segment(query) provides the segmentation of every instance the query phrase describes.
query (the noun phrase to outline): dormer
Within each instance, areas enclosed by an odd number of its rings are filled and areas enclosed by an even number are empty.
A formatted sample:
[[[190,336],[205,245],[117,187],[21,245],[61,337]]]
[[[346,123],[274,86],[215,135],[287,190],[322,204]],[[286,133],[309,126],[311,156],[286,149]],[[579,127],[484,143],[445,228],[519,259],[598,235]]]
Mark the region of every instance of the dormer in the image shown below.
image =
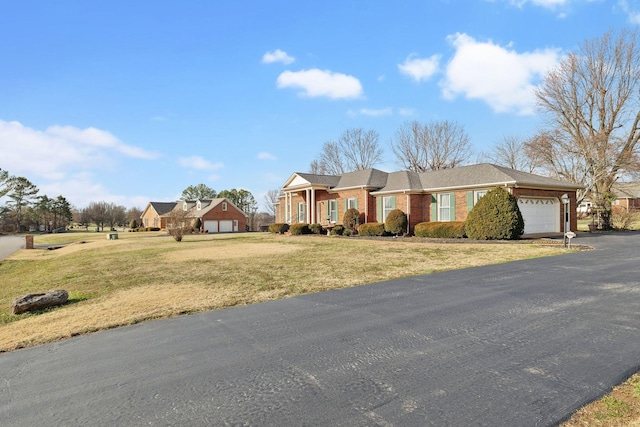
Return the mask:
[[[183,211],[187,211],[188,209],[188,205],[186,201],[184,201],[182,207]]]
[[[196,203],[196,208],[199,212],[202,208],[202,204],[200,200],[198,199]]]

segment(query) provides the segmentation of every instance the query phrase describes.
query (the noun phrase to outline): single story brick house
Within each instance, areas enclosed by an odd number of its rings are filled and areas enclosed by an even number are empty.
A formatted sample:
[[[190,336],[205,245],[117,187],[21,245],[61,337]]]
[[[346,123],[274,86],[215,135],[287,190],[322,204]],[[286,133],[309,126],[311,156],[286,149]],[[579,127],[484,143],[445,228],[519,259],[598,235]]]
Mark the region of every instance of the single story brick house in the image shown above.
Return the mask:
[[[631,211],[640,209],[640,182],[615,182],[612,187],[612,192],[615,198],[615,200],[611,203],[615,206],[619,206],[628,211]]]
[[[173,202],[150,202],[141,215],[141,224],[145,227],[158,227],[162,229],[166,228],[168,218],[172,210],[179,209],[187,212],[186,217],[194,220],[199,217],[201,221],[201,231],[209,233],[234,232],[246,232],[247,220],[246,214],[229,200],[225,198],[216,198],[207,200],[192,200]]]
[[[140,217],[140,227],[154,227],[165,229],[166,227],[166,217],[162,217],[170,212],[176,205],[176,202],[149,202],[147,206],[142,213]]]
[[[416,224],[424,222],[464,221],[475,203],[488,191],[498,186],[505,188],[518,199],[518,204],[525,221],[525,234],[550,233],[562,232],[564,211],[561,199],[564,195],[568,196],[568,229],[575,231],[577,227],[576,204],[576,192],[581,186],[568,182],[519,171],[491,164],[486,163],[422,173],[403,171],[389,173],[374,169],[370,169],[346,173],[339,176],[295,173],[284,183],[279,201],[276,205],[276,222],[289,223],[318,223],[324,225],[341,224],[344,213],[348,208],[356,208],[360,212],[362,222],[384,222],[390,210],[401,209],[408,217],[408,233],[412,234]]]

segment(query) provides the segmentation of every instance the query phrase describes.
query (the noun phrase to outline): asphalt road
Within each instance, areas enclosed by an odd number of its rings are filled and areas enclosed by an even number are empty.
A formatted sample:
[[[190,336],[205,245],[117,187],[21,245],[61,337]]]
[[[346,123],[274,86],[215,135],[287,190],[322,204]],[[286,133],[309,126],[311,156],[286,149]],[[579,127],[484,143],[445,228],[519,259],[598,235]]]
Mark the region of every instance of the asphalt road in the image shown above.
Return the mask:
[[[22,234],[21,236],[10,235],[8,236],[0,236],[0,260],[5,258],[9,256],[15,252],[25,247],[25,238]]]
[[[640,289],[638,274],[640,234],[629,233],[578,239],[595,244],[598,250],[403,279],[137,325],[0,355],[0,425],[59,425],[72,426],[99,425],[377,426],[524,426],[555,425],[584,404],[606,393],[640,367]]]

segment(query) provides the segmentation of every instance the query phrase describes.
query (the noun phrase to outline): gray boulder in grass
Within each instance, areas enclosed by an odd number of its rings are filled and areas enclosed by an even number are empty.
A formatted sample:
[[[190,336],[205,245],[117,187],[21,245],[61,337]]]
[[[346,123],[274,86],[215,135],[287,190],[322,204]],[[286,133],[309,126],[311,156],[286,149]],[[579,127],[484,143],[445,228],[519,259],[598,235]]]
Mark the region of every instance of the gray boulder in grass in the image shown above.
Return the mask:
[[[66,304],[68,300],[68,292],[65,290],[51,290],[44,293],[30,294],[18,297],[15,298],[12,303],[12,314],[21,314],[27,312],[44,309],[50,307],[62,305]]]

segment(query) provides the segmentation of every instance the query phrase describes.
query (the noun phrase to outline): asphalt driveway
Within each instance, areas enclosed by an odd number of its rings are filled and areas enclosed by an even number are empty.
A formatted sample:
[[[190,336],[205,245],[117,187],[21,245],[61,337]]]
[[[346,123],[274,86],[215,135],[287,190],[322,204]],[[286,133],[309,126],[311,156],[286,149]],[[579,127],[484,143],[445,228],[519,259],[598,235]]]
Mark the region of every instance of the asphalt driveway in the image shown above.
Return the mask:
[[[450,425],[524,426],[555,425],[584,404],[604,394],[640,367],[640,287],[638,272],[640,236],[637,232],[577,238],[575,243],[592,243],[598,250],[409,278],[137,325],[0,355],[0,419],[3,425],[250,425],[395,426]]]
[[[25,237],[17,235],[9,235],[7,236],[0,236],[0,260],[5,258],[9,256],[15,252],[25,247]]]

